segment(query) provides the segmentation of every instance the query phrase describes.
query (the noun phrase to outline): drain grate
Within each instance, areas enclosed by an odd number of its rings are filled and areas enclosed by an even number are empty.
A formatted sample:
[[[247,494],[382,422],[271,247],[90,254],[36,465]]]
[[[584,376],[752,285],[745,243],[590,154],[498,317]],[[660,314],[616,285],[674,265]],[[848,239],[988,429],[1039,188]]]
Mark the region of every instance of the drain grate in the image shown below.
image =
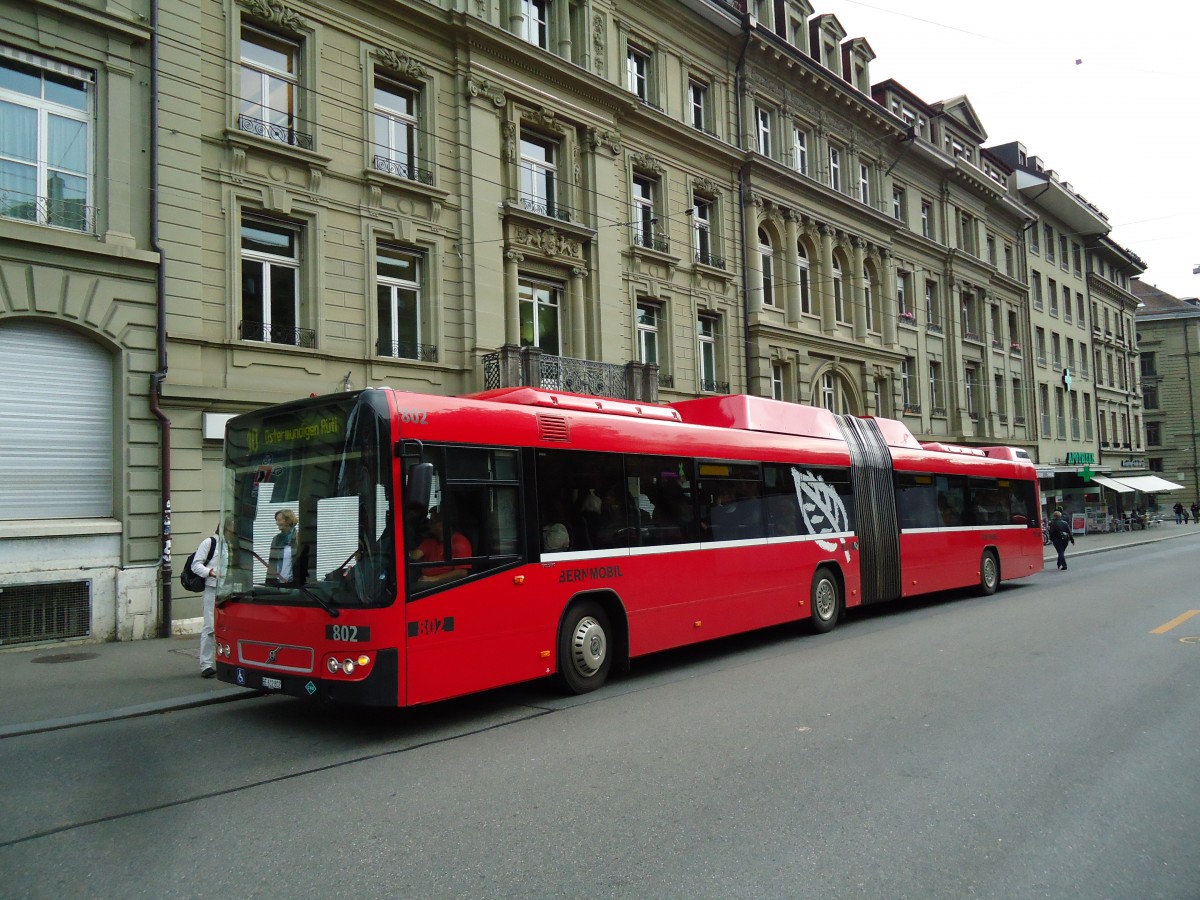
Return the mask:
[[[63,653],[33,658],[31,662],[36,663],[51,664],[66,663],[89,660],[97,658],[100,655],[96,653],[80,652]]]

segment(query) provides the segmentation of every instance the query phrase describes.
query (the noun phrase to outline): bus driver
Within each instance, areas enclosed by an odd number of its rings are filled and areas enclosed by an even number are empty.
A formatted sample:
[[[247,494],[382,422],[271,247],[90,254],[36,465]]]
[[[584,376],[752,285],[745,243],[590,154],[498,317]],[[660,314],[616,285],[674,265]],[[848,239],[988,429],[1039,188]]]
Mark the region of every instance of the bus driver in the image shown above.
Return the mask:
[[[445,562],[444,526],[440,509],[433,509],[427,524],[427,535],[410,554],[411,560],[426,562]],[[471,568],[468,564],[453,566],[423,567],[416,582],[421,585],[428,585],[463,578]],[[470,541],[457,530],[452,529],[451,538],[451,560],[470,558],[473,554]]]

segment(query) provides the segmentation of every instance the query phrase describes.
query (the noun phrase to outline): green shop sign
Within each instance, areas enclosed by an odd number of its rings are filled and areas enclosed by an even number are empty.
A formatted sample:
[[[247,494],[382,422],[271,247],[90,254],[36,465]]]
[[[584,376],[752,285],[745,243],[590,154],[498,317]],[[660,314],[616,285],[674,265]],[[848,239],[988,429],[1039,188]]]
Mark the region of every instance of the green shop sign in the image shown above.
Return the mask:
[[[1092,465],[1095,461],[1093,453],[1089,452],[1068,452],[1066,458],[1066,464],[1071,465]]]

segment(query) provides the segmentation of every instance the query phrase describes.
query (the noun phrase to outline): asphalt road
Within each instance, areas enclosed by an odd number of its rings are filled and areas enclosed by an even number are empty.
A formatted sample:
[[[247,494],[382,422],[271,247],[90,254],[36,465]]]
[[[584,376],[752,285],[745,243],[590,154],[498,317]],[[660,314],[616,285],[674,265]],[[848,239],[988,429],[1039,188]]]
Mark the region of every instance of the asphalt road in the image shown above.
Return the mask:
[[[1069,569],[1006,585],[991,599],[960,594],[854,615],[830,636],[810,636],[786,627],[637,662],[632,673],[587,698],[563,698],[544,682],[409,711],[322,710],[288,698],[270,697],[0,740],[0,894],[16,897],[541,897],[1196,898],[1200,891],[1200,616],[1154,634],[1190,609],[1200,609],[1189,542],[1169,542],[1078,558]]]

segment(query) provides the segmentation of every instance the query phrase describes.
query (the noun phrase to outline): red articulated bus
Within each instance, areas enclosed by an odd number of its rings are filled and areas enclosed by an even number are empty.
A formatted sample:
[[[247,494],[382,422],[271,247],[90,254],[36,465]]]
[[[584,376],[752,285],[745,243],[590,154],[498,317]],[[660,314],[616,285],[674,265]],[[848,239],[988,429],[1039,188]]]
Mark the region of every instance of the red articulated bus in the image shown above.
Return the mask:
[[[556,674],[570,691],[590,692],[637,656],[781,623],[806,619],[818,633],[834,628],[844,608],[971,586],[992,594],[1000,582],[1042,570],[1040,503],[1034,466],[1021,450],[920,444],[900,421],[839,415],[820,409],[749,396],[709,397],[659,406],[529,388],[515,388],[447,398],[381,388],[300,401],[236,417],[228,424],[222,516],[233,520],[236,536],[219,583],[216,626],[218,678],[247,688],[346,703],[399,706],[425,703]]]

